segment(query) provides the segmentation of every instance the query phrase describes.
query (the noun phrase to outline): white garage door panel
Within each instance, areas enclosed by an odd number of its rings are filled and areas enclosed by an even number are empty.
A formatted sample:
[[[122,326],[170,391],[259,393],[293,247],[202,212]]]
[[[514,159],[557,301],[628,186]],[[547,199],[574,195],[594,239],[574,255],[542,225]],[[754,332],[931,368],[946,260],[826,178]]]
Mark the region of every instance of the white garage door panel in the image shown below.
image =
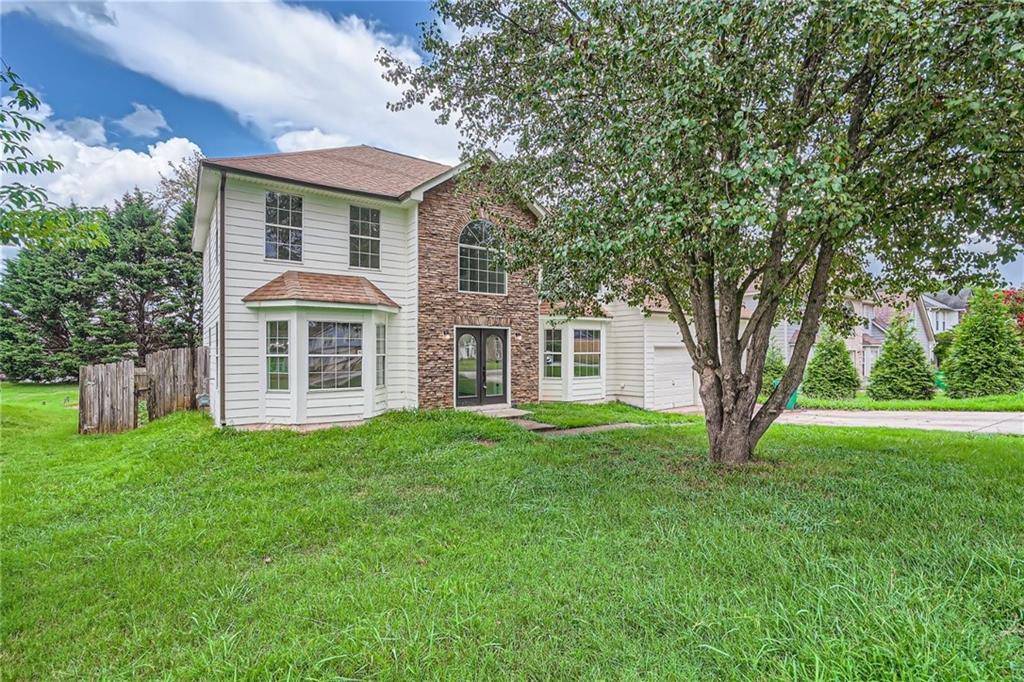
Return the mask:
[[[684,347],[654,347],[654,390],[653,409],[665,409],[692,405],[694,401],[693,378],[692,363]]]

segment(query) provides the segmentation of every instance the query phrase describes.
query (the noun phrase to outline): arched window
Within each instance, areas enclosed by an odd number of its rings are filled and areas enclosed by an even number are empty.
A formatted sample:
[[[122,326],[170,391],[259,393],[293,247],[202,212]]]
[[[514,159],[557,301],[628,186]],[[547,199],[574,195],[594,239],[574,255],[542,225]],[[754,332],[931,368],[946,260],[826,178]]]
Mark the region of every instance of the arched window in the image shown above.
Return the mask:
[[[498,294],[505,294],[507,285],[505,269],[500,262],[500,252],[495,246],[494,224],[481,220],[475,220],[466,225],[459,237],[459,290],[464,292]]]

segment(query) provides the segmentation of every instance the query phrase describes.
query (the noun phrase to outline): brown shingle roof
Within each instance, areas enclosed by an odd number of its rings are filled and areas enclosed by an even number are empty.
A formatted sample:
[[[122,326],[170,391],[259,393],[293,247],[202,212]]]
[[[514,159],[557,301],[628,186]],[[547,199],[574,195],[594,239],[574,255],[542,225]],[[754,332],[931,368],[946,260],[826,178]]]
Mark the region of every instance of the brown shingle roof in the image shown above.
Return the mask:
[[[258,176],[275,178],[328,189],[340,190],[388,198],[401,198],[418,186],[450,170],[451,166],[364,145],[295,152],[204,160],[204,166]]]
[[[372,283],[364,277],[295,271],[293,270],[282,274],[243,297],[242,302],[290,300],[348,304],[377,305],[399,308],[397,304]]]

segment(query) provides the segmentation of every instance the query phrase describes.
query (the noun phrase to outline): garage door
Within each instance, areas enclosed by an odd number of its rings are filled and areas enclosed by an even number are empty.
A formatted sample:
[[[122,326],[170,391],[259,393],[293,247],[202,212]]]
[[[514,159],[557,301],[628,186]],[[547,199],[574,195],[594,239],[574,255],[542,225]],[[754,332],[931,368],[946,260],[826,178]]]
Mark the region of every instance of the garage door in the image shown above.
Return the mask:
[[[654,348],[654,386],[653,409],[664,409],[694,405],[694,393],[692,363],[684,346],[666,346]]]

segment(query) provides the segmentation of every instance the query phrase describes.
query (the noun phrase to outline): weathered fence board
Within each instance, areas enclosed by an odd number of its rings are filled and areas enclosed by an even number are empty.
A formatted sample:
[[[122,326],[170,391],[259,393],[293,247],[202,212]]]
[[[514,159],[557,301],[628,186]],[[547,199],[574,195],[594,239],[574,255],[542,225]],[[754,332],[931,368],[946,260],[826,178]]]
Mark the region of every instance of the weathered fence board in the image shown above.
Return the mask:
[[[147,401],[147,409],[150,420],[156,419],[178,410],[197,410],[197,395],[207,391],[208,381],[208,353],[205,347],[198,348],[180,348],[157,351],[149,354],[146,359],[146,375],[148,384]]]
[[[137,424],[137,411],[134,385],[135,369],[133,360],[81,367],[79,381],[79,433],[114,433],[134,429]]]

